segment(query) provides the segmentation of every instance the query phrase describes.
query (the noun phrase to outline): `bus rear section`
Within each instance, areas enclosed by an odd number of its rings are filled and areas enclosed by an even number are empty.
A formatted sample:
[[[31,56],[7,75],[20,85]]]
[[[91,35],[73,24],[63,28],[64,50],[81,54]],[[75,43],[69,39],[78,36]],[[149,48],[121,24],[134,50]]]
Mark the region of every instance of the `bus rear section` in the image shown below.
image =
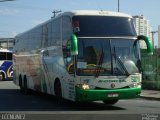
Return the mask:
[[[13,78],[13,71],[12,56],[12,51],[4,49],[1,49],[0,52],[0,80],[12,80]]]

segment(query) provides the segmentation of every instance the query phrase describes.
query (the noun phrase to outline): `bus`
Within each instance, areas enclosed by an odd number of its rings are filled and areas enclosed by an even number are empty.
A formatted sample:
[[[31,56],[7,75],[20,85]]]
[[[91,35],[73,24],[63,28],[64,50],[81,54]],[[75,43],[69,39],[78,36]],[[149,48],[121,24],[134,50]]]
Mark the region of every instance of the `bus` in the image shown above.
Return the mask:
[[[141,90],[141,64],[139,40],[143,40],[146,42],[148,54],[152,54],[153,50],[151,40],[147,37],[142,35],[137,37],[132,17],[128,14],[109,11],[83,10],[73,11],[65,12],[27,31],[16,36],[13,59],[14,71],[14,83],[20,86],[21,90],[25,93],[27,93],[28,89],[34,90],[40,92],[54,95],[59,99],[66,99],[72,101],[85,102],[98,101],[102,101],[106,104],[115,104],[118,100],[136,98],[140,96]]]
[[[0,80],[9,80],[13,79],[13,71],[12,56],[12,51],[7,49],[0,49]]]

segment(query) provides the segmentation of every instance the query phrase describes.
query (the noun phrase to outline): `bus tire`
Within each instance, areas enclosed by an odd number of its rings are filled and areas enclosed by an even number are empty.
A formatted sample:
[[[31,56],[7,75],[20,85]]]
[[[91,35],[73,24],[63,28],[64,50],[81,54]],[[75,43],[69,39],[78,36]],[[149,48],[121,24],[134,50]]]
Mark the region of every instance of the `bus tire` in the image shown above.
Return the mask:
[[[115,99],[111,100],[103,100],[103,102],[107,105],[113,105],[117,103],[118,101],[118,99]]]
[[[27,78],[25,74],[23,81],[24,85],[24,94],[28,94],[28,89],[27,82]]]
[[[2,71],[0,74],[0,81],[6,80],[5,79],[5,75]]]
[[[0,74],[0,81],[4,80],[3,79],[3,77],[1,73]]]
[[[23,92],[24,90],[23,84],[22,81],[22,77],[23,76],[19,75],[19,83],[20,91]]]
[[[60,79],[56,79],[54,85],[54,89],[55,95],[58,100],[61,100],[62,98],[62,93],[61,84],[59,80]]]

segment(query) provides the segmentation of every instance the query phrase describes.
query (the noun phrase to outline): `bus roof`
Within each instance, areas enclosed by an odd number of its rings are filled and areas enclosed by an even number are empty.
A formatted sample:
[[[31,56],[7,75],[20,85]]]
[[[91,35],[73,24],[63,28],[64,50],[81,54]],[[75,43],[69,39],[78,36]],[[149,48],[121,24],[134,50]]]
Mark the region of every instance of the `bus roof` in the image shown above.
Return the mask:
[[[7,49],[4,49],[0,48],[0,52],[11,52],[12,54],[12,51]]]
[[[112,16],[123,17],[127,17],[132,18],[132,16],[124,13],[118,12],[107,11],[101,10],[75,10],[73,11],[65,12],[56,16],[57,17],[53,17],[45,22],[42,23],[28,30],[17,35],[16,37],[20,36],[35,28],[36,28],[44,24],[49,23],[47,22],[54,20],[52,19],[56,19],[62,16],[63,16],[67,15],[71,17],[74,16],[83,16],[81,15],[86,16]]]
[[[80,15],[93,16],[110,16],[125,17],[130,17],[130,18],[133,16],[124,13],[118,12],[107,11],[99,10],[76,10],[74,11],[69,12],[65,12],[61,15],[66,15],[75,16],[73,15],[77,16],[79,15],[82,16]]]

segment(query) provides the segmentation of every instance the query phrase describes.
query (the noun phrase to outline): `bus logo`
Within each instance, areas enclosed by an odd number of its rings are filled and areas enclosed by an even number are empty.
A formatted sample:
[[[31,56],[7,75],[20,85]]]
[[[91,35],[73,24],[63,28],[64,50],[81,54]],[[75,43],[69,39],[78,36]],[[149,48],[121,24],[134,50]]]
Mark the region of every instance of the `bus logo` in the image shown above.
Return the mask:
[[[113,82],[111,85],[111,88],[115,88],[115,84]]]

